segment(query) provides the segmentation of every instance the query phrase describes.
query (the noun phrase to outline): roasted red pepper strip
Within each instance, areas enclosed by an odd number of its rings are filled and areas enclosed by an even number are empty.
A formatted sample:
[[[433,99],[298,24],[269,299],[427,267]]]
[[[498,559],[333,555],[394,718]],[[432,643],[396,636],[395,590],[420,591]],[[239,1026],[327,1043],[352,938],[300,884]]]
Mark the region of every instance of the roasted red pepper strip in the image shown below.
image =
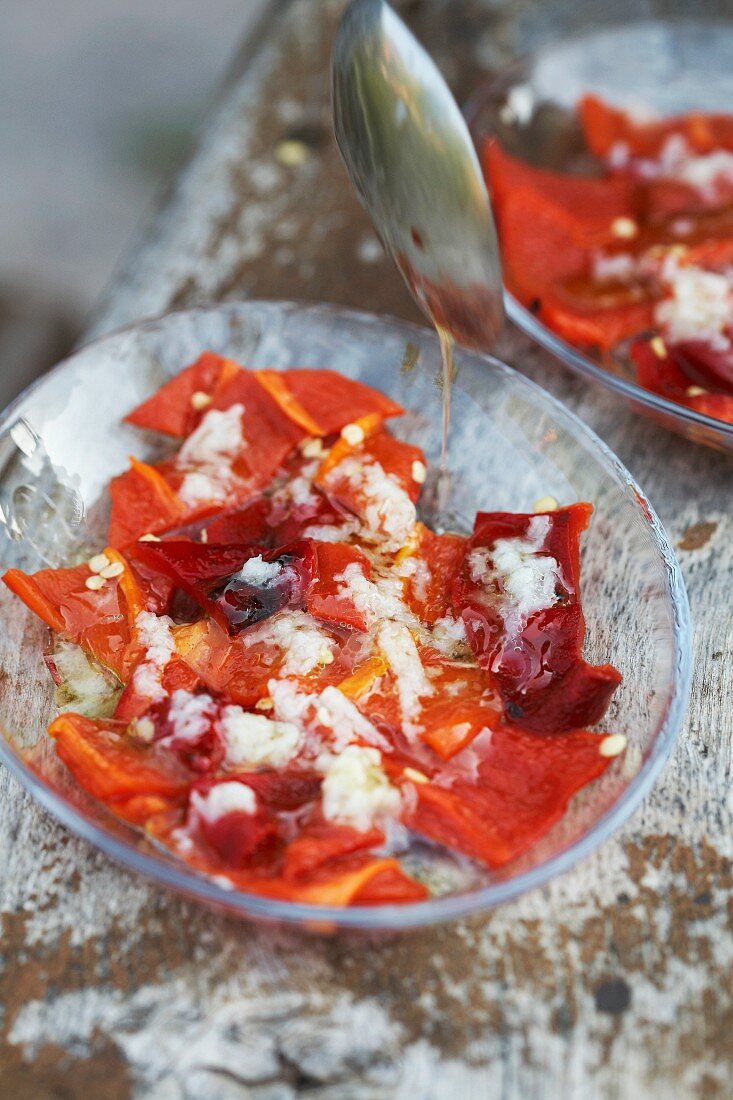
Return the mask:
[[[109,581],[100,589],[93,591],[86,587],[86,581],[93,575],[87,564],[70,568],[53,570],[48,568],[29,576],[16,569],[9,570],[3,578],[6,585],[21,598],[28,607],[56,632],[65,635],[118,675],[124,681],[135,658],[129,651],[131,636],[129,612],[121,586],[116,578]]]
[[[603,772],[610,762],[599,753],[600,736],[583,731],[570,731],[556,738],[527,733],[508,726],[500,726],[495,730],[476,764],[476,778],[464,778],[459,772],[447,777],[447,785],[415,783],[416,807],[407,813],[406,823],[420,834],[481,861],[492,867],[499,867],[523,853],[561,818],[571,797],[584,786]]]
[[[534,167],[506,152],[494,138],[485,143],[483,150],[483,165],[500,223],[505,205],[519,191],[539,208],[551,212],[557,228],[562,226],[569,247],[574,245],[583,249],[615,243],[611,227],[615,217],[635,217],[639,196],[635,180],[614,177],[598,178],[575,176]],[[550,263],[563,262],[559,257],[546,257]],[[529,239],[531,227],[525,226],[525,234]]]
[[[316,483],[336,504],[360,516],[367,516],[367,509],[374,504],[390,507],[382,489],[379,496],[374,493],[369,493],[363,481],[352,476],[353,472],[349,467],[349,460],[353,459],[374,466],[377,477],[381,480],[380,467],[387,479],[387,492],[390,481],[403,489],[413,504],[417,501],[424,481],[425,469],[424,455],[421,449],[397,439],[385,430],[378,430],[353,446],[341,439],[318,472]],[[333,459],[338,448],[338,461]]]
[[[204,414],[215,394],[242,369],[237,363],[211,352],[204,352],[197,361],[166,382],[159,390],[125,417],[125,421],[139,427],[178,437],[187,436],[192,432]]]
[[[511,720],[524,728],[548,734],[599,722],[621,677],[611,666],[592,667],[581,658],[585,626],[579,601],[579,536],[588,524],[592,506],[579,504],[538,516],[503,513],[478,513],[466,558],[453,587],[454,606],[463,616],[469,643],[481,666],[487,669],[505,699]],[[533,585],[532,563],[536,559],[546,575],[551,567],[555,578],[551,603],[546,602],[545,581],[540,582],[545,601],[539,608],[520,611],[511,590],[511,579],[501,574],[492,559],[498,541],[519,560],[519,580],[528,575]]]
[[[225,874],[235,888],[241,891],[284,901],[297,901],[309,904],[340,907],[352,904],[371,904],[369,886],[374,881],[376,896],[381,892],[394,894],[388,899],[394,902],[418,900],[424,896],[422,889],[405,875],[396,860],[375,858],[367,853],[356,853],[323,865],[301,880],[286,880],[278,874],[267,873],[267,859],[261,868],[249,866],[240,871],[229,868],[210,846],[194,835],[185,855],[187,864],[206,874]],[[158,813],[148,824],[148,831],[162,843],[178,851],[174,834],[180,819],[171,819],[170,814]],[[399,892],[396,885],[398,878],[403,884]]]
[[[670,136],[679,133],[697,153],[706,153],[716,148],[733,150],[733,118],[729,115],[704,114],[700,112],[691,112],[685,115],[647,122],[637,122],[626,111],[614,108],[595,95],[589,94],[580,99],[579,111],[586,142],[591,151],[598,156],[605,156],[620,142],[635,156],[656,157]]]
[[[408,605],[425,624],[432,625],[450,611],[451,605],[450,585],[465,554],[466,537],[451,533],[437,534],[423,524],[417,523],[418,540],[413,552],[407,554],[403,560],[406,573],[405,598]],[[412,573],[408,564],[413,558],[415,562]]]
[[[174,653],[162,674],[160,682],[164,691],[170,695],[177,690],[193,692],[199,687],[202,679],[180,658]],[[114,714],[115,720],[129,722],[144,715],[150,707],[150,699],[136,688],[133,674],[119,699]]]
[[[272,547],[273,532],[268,520],[272,507],[272,501],[267,497],[262,496],[255,499],[241,509],[216,517],[206,525],[207,542],[223,544],[237,543],[260,547]]]
[[[179,494],[187,476],[201,473],[210,480],[218,477],[217,492],[230,507],[243,502],[264,488],[306,433],[285,413],[252,373],[238,368],[228,374],[226,383],[217,388],[203,416],[242,405],[242,443],[238,451],[229,456],[227,485],[221,485],[219,470],[214,466],[214,473],[198,460],[167,460],[153,467],[132,459],[133,469],[111,482],[112,510],[109,542],[117,546],[124,546],[146,532],[157,534],[189,523],[221,507],[221,500],[198,500],[194,503],[186,503]]]
[[[330,823],[317,816],[315,820],[304,828],[296,839],[289,844],[285,852],[283,873],[286,880],[299,880],[312,876],[314,872],[332,861],[359,851],[367,850],[380,846],[384,841],[384,835],[381,830],[375,828],[361,832],[349,826]]]
[[[710,393],[685,397],[682,403],[691,409],[708,416],[718,419],[727,423],[733,424],[733,396],[726,394],[714,394]]]
[[[419,646],[419,655],[433,689],[432,694],[421,696],[418,728],[411,748],[429,746],[429,764],[437,766],[440,760],[447,761],[461,752],[482,732],[492,730],[503,720],[504,708],[498,693],[492,692],[485,671],[471,663],[451,660],[434,649]],[[379,730],[388,732],[391,742],[400,744],[400,759],[409,766],[414,762],[421,771],[427,764],[413,760],[410,753],[405,754],[400,738],[403,725],[398,682],[385,663],[370,670],[358,668],[353,678],[356,682],[362,673],[366,682],[361,691],[347,692],[357,701],[359,708]]]
[[[211,691],[225,694],[233,702],[250,709],[267,694],[269,681],[277,677],[286,655],[278,646],[258,640],[247,639],[247,631],[232,639],[215,621],[203,620],[180,628],[175,633],[177,653],[196,672]],[[336,629],[331,635],[325,627],[323,629],[333,641],[334,660],[323,667],[319,664],[299,679],[310,685],[306,690],[317,691],[329,685],[337,685],[350,676],[362,658],[360,644],[352,648],[349,640],[343,641]]]
[[[306,430],[307,434],[326,436],[339,432],[343,427],[367,416],[374,415],[380,420],[401,415],[403,408],[381,393],[362,383],[329,370],[300,369],[281,372],[266,371],[258,372],[258,378],[267,385],[273,395],[277,394],[277,399],[285,413]]]
[[[550,289],[568,278],[585,275],[588,258],[588,249],[574,241],[564,214],[535,191],[525,186],[509,194],[496,211],[497,225],[502,247],[502,261],[506,282],[519,299],[530,307]]]
[[[237,639],[232,640],[226,632],[213,621],[205,619],[182,628],[176,632],[176,648],[181,657],[212,692],[225,693],[232,702],[247,707],[253,707],[267,692],[267,686],[275,671],[272,662],[272,653],[263,645],[255,645],[244,648]]]
[[[537,316],[562,338],[573,344],[597,348],[603,351],[609,351],[621,341],[632,335],[651,328],[653,321],[654,300],[650,299],[639,301],[630,300],[622,305],[591,308],[586,302],[577,300],[573,302],[570,295],[564,293],[562,297],[551,291],[543,294],[538,301]]]
[[[631,345],[630,351],[631,357],[636,367],[639,384],[650,391],[673,400],[679,400],[684,397],[685,391],[690,384],[689,380],[677,363],[676,358],[669,351],[661,340],[656,341],[638,340]],[[655,348],[659,348],[660,355]]]
[[[603,301],[599,290],[594,291],[589,272],[593,250],[603,245],[618,245],[610,230],[614,218],[635,216],[635,185],[626,181],[578,179],[533,168],[507,155],[495,142],[487,147],[484,161],[495,196],[496,212],[506,279],[519,299],[561,336],[571,342],[608,349],[622,339],[649,326],[652,319],[653,288],[638,285],[617,287],[614,301]]]
[[[245,561],[260,552],[258,548],[250,545],[234,544],[220,545],[212,543],[202,544],[180,539],[170,539],[163,541],[140,541],[130,548],[130,557],[135,563],[139,562],[169,578],[174,584],[188,593],[192,598],[204,600],[212,587],[241,568]]]
[[[638,340],[631,345],[630,353],[636,367],[639,384],[651,391],[701,413],[733,424],[733,396],[730,392],[718,393],[690,393],[690,389],[694,384],[688,371],[691,367],[690,345],[679,345],[669,346],[661,341]],[[702,377],[701,362],[699,359],[692,377],[698,378]],[[663,349],[664,355],[658,354]]]
[[[226,866],[236,869],[250,868],[264,859],[271,859],[281,845],[279,827],[276,819],[256,798],[252,798],[253,807],[252,811],[236,809],[211,818],[204,812],[198,812],[197,805],[221,784],[237,783],[247,788],[246,776],[227,775],[203,779],[192,785],[189,803],[189,824],[193,825]]]
[[[162,542],[138,542],[131,552],[135,559],[145,562],[151,567],[155,565],[185,591],[226,630],[233,635],[287,607],[302,607],[315,575],[315,552],[312,540],[302,540],[289,546],[261,553],[260,549],[245,546],[204,544],[173,540]],[[238,575],[250,559],[257,559],[251,579]],[[267,576],[267,566],[280,567],[280,576]]]
[[[689,379],[689,383],[709,391],[721,391],[729,396],[733,396],[733,346],[717,348],[704,340],[680,342],[669,346],[668,352],[673,356],[676,363]]]
[[[384,905],[389,904],[419,902],[429,897],[429,891],[424,885],[409,877],[399,866],[382,868],[370,877],[367,882],[356,891],[351,900],[352,905]]]
[[[231,378],[215,395],[210,408],[224,410],[236,404],[244,405],[243,430],[245,446],[235,466],[235,472],[248,478],[253,487],[261,488],[268,484],[273,476],[294,447],[307,436],[307,432],[287,415],[251,372],[242,370]]]
[[[113,808],[134,796],[155,795],[175,803],[185,799],[189,778],[184,768],[169,754],[138,742],[125,734],[124,724],[108,720],[102,722],[71,713],[64,713],[54,720],[48,731],[55,740],[58,754],[87,793]]]
[[[449,760],[465,748],[481,733],[493,730],[503,719],[503,707],[499,695],[493,695],[486,682],[486,676],[483,670],[467,663],[452,661],[436,651],[421,648],[420,655],[424,668],[429,671],[433,694],[423,698],[420,724],[424,730],[419,736],[442,760]]]
[[[264,805],[272,812],[284,811],[289,812],[300,809],[308,803],[314,802],[319,796],[323,777],[313,770],[301,767],[290,767],[278,771],[263,770],[246,773],[242,778],[255,792]]]
[[[186,514],[186,508],[157,469],[136,459],[131,458],[131,469],[111,480],[109,489],[112,503],[108,539],[110,545],[122,550],[145,533],[158,534],[174,528],[182,522]]]
[[[315,617],[337,625],[366,632],[368,624],[364,611],[359,611],[350,597],[340,593],[343,583],[343,575],[348,566],[356,564],[367,579],[371,576],[371,565],[365,556],[356,548],[343,543],[315,543],[316,565],[314,582],[306,597],[306,605],[309,612]]]
[[[345,906],[358,903],[359,897],[368,896],[369,884],[388,872],[392,874],[404,874],[396,859],[374,858],[366,854],[324,865],[314,876],[313,881],[306,880],[303,884],[290,883],[291,897],[295,900],[315,905]],[[413,900],[412,892],[409,897],[404,897],[403,900]]]

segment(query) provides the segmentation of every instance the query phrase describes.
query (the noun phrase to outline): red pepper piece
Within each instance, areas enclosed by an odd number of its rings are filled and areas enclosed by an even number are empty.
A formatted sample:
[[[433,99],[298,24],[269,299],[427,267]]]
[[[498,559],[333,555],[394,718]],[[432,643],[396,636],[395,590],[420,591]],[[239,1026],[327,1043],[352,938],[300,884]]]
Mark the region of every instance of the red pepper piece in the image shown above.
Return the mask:
[[[452,851],[461,853],[493,867],[501,866],[512,858],[513,853],[510,846],[504,839],[493,814],[487,820],[486,809],[482,801],[471,791],[472,797],[467,797],[464,793],[430,784],[417,783],[415,787],[417,798],[416,806],[408,811],[404,820],[408,826],[420,835],[443,845]]]
[[[711,202],[706,195],[690,185],[675,180],[661,179],[648,182],[643,188],[644,204],[644,212],[643,219],[646,225],[662,231],[668,239],[665,243],[671,243],[688,245],[690,233],[694,233],[694,225],[697,218],[710,210]],[[690,222],[690,228],[683,234],[674,231],[673,222],[684,219],[681,223]]]
[[[436,651],[425,647],[419,647],[420,660],[429,673],[433,694],[421,696],[417,740],[408,742],[403,735],[403,721],[397,681],[394,675],[384,667],[377,669],[372,677],[369,693],[355,696],[356,704],[372,723],[392,744],[395,753],[383,765],[399,780],[403,766],[414,767],[421,771],[429,770],[438,764],[437,758],[446,761],[457,755],[484,731],[493,729],[503,720],[504,708],[499,695],[492,692],[486,672],[472,664],[451,661]],[[427,746],[433,752],[427,755],[423,746]],[[379,676],[379,684],[373,684]]]
[[[361,451],[369,460],[379,463],[386,472],[397,480],[413,502],[417,503],[422,487],[422,474],[425,467],[425,457],[421,448],[397,439],[384,429],[374,433],[365,440]],[[413,475],[418,471],[418,479]]]
[[[57,633],[66,633],[73,637],[78,636],[87,623],[93,625],[96,616],[88,605],[94,596],[83,584],[92,574],[87,565],[81,565],[70,569],[45,569],[31,575],[17,569],[10,569],[3,575],[3,581],[37,616]],[[122,617],[116,595],[117,616]],[[85,601],[80,606],[78,601],[80,597]]]
[[[342,577],[348,566],[356,564],[367,578],[371,578],[371,566],[367,558],[356,548],[344,543],[321,543],[315,543],[316,561],[315,580],[306,597],[307,610],[315,617],[340,626],[360,631],[367,631],[368,622],[364,613],[356,608],[352,599],[338,592],[344,583],[337,577]]]
[[[229,812],[211,820],[202,814],[195,813],[196,825],[203,838],[229,868],[245,869],[255,861],[267,861],[278,848],[279,833],[276,821],[259,805],[253,814],[237,810]],[[247,787],[243,777],[232,775],[215,779],[202,780],[192,786],[191,794],[206,795],[220,783],[240,782]],[[190,805],[196,805],[192,797]]]
[[[128,650],[131,638],[128,610],[122,589],[116,579],[107,582],[101,590],[91,591],[86,587],[85,582],[92,574],[87,565],[83,564],[72,568],[54,570],[45,568],[30,576],[19,570],[11,569],[3,577],[5,584],[37,615],[54,631],[65,635],[113,671],[123,680],[128,676],[131,659]]]
[[[209,620],[203,620],[177,632],[176,639],[177,650],[182,658],[200,677],[209,690],[225,694],[232,702],[250,708],[267,694],[268,682],[276,672],[276,654],[262,643],[244,648],[238,640],[232,640],[217,623]]]
[[[448,760],[460,752],[485,730],[493,730],[503,720],[503,707],[498,696],[493,696],[488,686],[486,672],[473,666],[449,660],[437,651],[421,648],[420,655],[424,667],[430,670],[430,681],[435,694],[423,698],[419,723],[423,730],[420,736],[422,741],[430,746],[441,759]]]
[[[674,400],[681,400],[690,382],[679,366],[674,355],[665,347],[666,354],[661,356],[656,353],[650,340],[637,340],[631,345],[630,354],[635,365],[639,384],[652,392]]]
[[[632,291],[626,291],[627,300],[611,306],[593,305],[583,296],[574,297],[564,287],[560,290],[550,290],[542,294],[537,314],[545,324],[567,342],[577,345],[598,348],[603,351],[609,351],[621,341],[651,328],[653,323],[654,301],[651,296],[642,300],[635,300]]]
[[[589,504],[579,504],[541,515],[548,527],[535,554],[552,557],[557,564],[556,604],[528,614],[525,622],[511,623],[511,609],[499,577],[492,582],[491,590],[471,577],[470,552],[479,547],[490,551],[498,539],[526,539],[531,524],[537,523],[540,517],[507,513],[478,513],[465,562],[453,586],[454,607],[463,614],[469,643],[480,665],[488,670],[504,699],[513,723],[543,733],[561,732],[575,726],[595,724],[602,716],[622,676],[610,666],[591,667],[581,658],[585,626],[579,599],[579,536],[588,524],[592,509]]]
[[[252,491],[264,488],[290,453],[308,434],[287,416],[253,373],[243,370],[234,376],[215,395],[210,408],[224,410],[235,404],[242,404],[245,411],[243,415],[243,432],[245,444],[233,467],[235,474],[247,481]]]
[[[232,639],[215,621],[203,620],[176,631],[176,648],[183,660],[196,672],[211,691],[225,694],[229,700],[246,708],[252,707],[267,694],[269,680],[277,676],[286,656],[277,646],[258,640],[245,643],[246,633]],[[360,649],[351,652],[348,640],[344,643],[338,642],[334,661],[323,669],[320,665],[301,679],[312,686],[308,690],[317,691],[331,684],[337,684],[349,675],[360,656]]]
[[[669,347],[668,353],[674,357],[675,362],[688,378],[690,382],[707,390],[720,391],[733,396],[733,346],[718,349],[704,340],[679,342]]]
[[[208,408],[208,403],[199,408],[195,395],[204,395],[211,398],[242,369],[236,362],[211,352],[204,352],[195,362],[168,381],[154,394],[125,417],[125,421],[139,427],[178,437],[187,436],[192,432]]]
[[[287,460],[278,476],[285,479],[284,486],[269,497],[270,506],[268,522],[272,530],[273,546],[284,545],[304,537],[310,537],[306,533],[311,526],[341,527],[352,520],[351,516],[328,500],[313,479],[314,468],[317,474],[323,464],[323,460],[309,458],[297,453]],[[328,453],[332,456],[342,445],[346,447],[345,440],[339,439]]]
[[[733,393],[708,393],[689,395],[687,391],[693,379],[707,378],[700,371],[700,360],[696,365],[696,373],[687,374],[691,364],[689,356],[689,344],[665,346],[666,355],[660,356],[655,352],[651,342],[639,340],[632,345],[630,353],[636,367],[638,383],[645,388],[689,408],[727,423],[733,423]],[[687,353],[681,353],[680,348],[686,349]],[[707,359],[706,366],[711,361]]]
[[[397,872],[401,870],[398,862],[394,859],[373,858],[367,854],[356,853],[352,856],[325,864],[302,882],[289,881],[285,883],[289,890],[289,896],[294,900],[314,905],[345,906],[357,903],[355,899],[367,889],[369,883],[387,871]]]
[[[351,904],[358,905],[379,905],[418,902],[429,897],[429,891],[424,885],[411,878],[399,867],[387,867],[372,876],[352,897]]]
[[[383,394],[360,382],[328,370],[299,369],[280,372],[259,372],[259,376],[273,375],[288,397],[282,397],[282,406],[286,412],[291,408],[288,400],[294,400],[318,430],[307,432],[311,434],[325,436],[339,432],[346,425],[367,416],[376,415],[380,420],[401,415],[404,410],[396,403]],[[303,424],[302,413],[296,421]]]
[[[123,549],[142,535],[148,533],[159,534],[179,525],[185,517],[186,509],[159,470],[133,458],[131,469],[111,480],[109,490],[112,503],[108,539],[110,546]]]
[[[57,753],[79,783],[91,796],[104,802],[114,810],[116,804],[138,795],[156,795],[175,803],[184,799],[187,788],[187,775],[182,766],[165,751],[141,744],[125,734],[125,725],[109,720],[97,721],[72,713],[64,713],[54,720],[49,729],[49,734],[55,740]]]
[[[413,555],[405,559],[415,558],[418,564],[416,573],[406,579],[405,598],[411,610],[426,624],[433,625],[437,619],[445,616],[451,608],[451,584],[465,553],[466,538],[455,533],[437,534],[423,524],[418,522],[418,543]]]
[[[691,112],[685,115],[647,122],[637,122],[625,111],[612,107],[597,96],[589,94],[581,99],[579,106],[580,117],[587,145],[595,155],[605,157],[616,143],[624,143],[634,156],[656,157],[669,137],[674,134],[680,134],[696,153],[707,153],[714,149],[733,149],[733,118],[729,115],[704,114],[700,112]]]
[[[355,903],[356,897],[369,896],[368,884],[377,879],[377,890],[389,891],[389,880],[385,880],[386,874],[399,875],[401,870],[396,860],[375,858],[364,852],[355,852],[322,864],[300,879],[285,879],[280,872],[280,844],[267,842],[244,859],[242,869],[225,865],[220,855],[194,832],[190,838],[192,846],[187,849],[185,858],[188,864],[205,873],[214,874],[225,872],[235,887],[241,891],[284,900],[298,901],[314,905],[346,906]],[[162,843],[178,851],[173,834],[180,822],[165,814],[159,814],[146,824],[146,829]],[[392,900],[412,900],[413,888],[404,885],[402,898],[396,897]]]
[[[536,169],[505,153],[495,141],[484,147],[484,167],[494,192],[497,220],[507,281],[516,295],[558,334],[569,342],[609,349],[622,339],[649,326],[652,318],[651,292],[642,285],[616,285],[610,301],[608,288],[591,283],[587,274],[593,248],[618,245],[611,226],[618,217],[636,218],[640,194],[636,182],[626,179],[586,179]]]
[[[245,546],[204,544],[170,540],[163,542],[138,542],[132,554],[152,567],[156,565],[233,635],[287,607],[302,607],[315,572],[315,555],[313,541],[305,540],[260,555],[259,549]],[[280,565],[280,576],[260,582],[249,582],[238,575],[247,561],[261,555],[263,563]]]
[[[552,212],[555,224],[563,227],[568,243],[585,249],[615,242],[611,224],[618,217],[636,217],[638,186],[633,179],[615,177],[595,178],[571,175],[534,167],[506,152],[495,139],[490,139],[483,146],[483,166],[501,224],[504,207],[520,191],[533,206]],[[535,227],[527,225],[524,233],[529,236]]]
[[[144,609],[149,610],[159,615],[167,613],[170,607],[174,586],[170,579],[156,571],[149,570],[147,566],[138,561],[133,565],[131,561],[127,561],[129,572],[138,594],[139,610]],[[114,552],[110,548],[105,551],[110,558]]]
[[[132,559],[165,576],[195,599],[204,600],[211,589],[219,582],[239,570],[248,559],[260,552],[256,547],[241,544],[221,545],[211,543],[201,544],[179,539],[171,539],[159,542],[140,540],[129,550]]]
[[[170,696],[175,690],[195,691],[201,682],[200,677],[174,653],[165,668],[161,677],[161,686]],[[132,676],[119,699],[114,714],[116,720],[129,722],[146,714],[150,706],[150,699],[139,692],[135,686],[134,676]]]
[[[379,464],[386,475],[403,489],[413,503],[417,502],[423,483],[415,478],[416,462],[424,469],[424,455],[421,449],[397,439],[385,430],[378,430],[355,446],[344,445],[343,450],[338,444],[340,456],[337,462],[330,455],[317,475],[317,484],[327,493],[328,497],[342,507],[357,515],[363,515],[373,498],[367,496],[358,480],[342,473],[341,462],[353,459],[368,466]]]
[[[699,218],[691,232],[684,237],[686,251],[684,257],[685,265],[696,265],[707,269],[720,270],[733,265],[733,208],[716,215]]]
[[[502,260],[506,282],[521,301],[531,306],[552,287],[566,279],[584,274],[588,260],[588,250],[574,241],[565,217],[555,206],[532,189],[523,186],[510,194],[496,210],[497,225],[502,251]]]
[[[314,802],[319,796],[323,777],[317,772],[303,768],[292,767],[279,770],[264,770],[246,773],[242,778],[255,792],[264,805],[272,812],[290,812],[299,809],[308,803]]]
[[[180,799],[173,800],[160,795],[141,794],[115,800],[113,804],[108,804],[115,816],[131,824],[144,827],[147,831],[150,821],[171,815],[180,816]]]
[[[374,828],[364,831],[359,831],[349,826],[330,823],[317,817],[314,822],[306,826],[295,840],[288,845],[285,852],[283,874],[286,879],[302,879],[312,876],[314,872],[325,864],[356,852],[376,848],[384,842],[384,835],[381,830]]]
[[[261,547],[271,547],[273,543],[273,532],[268,520],[273,505],[269,498],[261,496],[256,498],[241,509],[218,517],[206,525],[208,543],[230,544],[235,543]]]
[[[341,528],[354,518],[338,509],[324,496],[315,492],[313,502],[291,506],[281,513],[276,512],[273,516],[275,526],[274,545],[282,545],[307,537],[306,533],[310,528],[324,526]],[[346,530],[343,537],[349,537]]]
[[[475,779],[464,778],[459,772],[445,772],[446,786],[415,784],[418,805],[406,815],[406,823],[420,834],[495,867],[501,866],[525,852],[560,819],[573,795],[603,772],[610,762],[599,753],[600,736],[579,730],[568,731],[562,738],[544,737],[502,725],[493,732],[487,747],[482,752]]]

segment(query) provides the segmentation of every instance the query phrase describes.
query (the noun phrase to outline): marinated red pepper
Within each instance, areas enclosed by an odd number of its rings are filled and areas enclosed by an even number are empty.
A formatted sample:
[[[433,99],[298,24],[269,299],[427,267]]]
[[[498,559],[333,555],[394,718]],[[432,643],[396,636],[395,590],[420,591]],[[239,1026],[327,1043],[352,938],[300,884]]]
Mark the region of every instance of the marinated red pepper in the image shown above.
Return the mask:
[[[579,596],[579,538],[591,518],[591,505],[577,504],[554,512],[529,515],[498,513],[478,513],[473,534],[453,587],[453,604],[465,622],[469,644],[481,667],[486,669],[505,700],[508,716],[517,726],[546,734],[594,724],[603,716],[621,676],[612,666],[591,667],[581,656],[585,627]]]
[[[599,160],[592,178],[537,169],[508,154],[493,138],[483,146],[483,167],[492,193],[507,283],[514,294],[551,329],[570,343],[607,357],[609,353],[635,373],[638,384],[667,399],[733,424],[733,116],[693,112],[676,118],[641,120],[590,95],[579,101],[578,112],[588,151]],[[626,344],[635,337],[630,356]]]
[[[61,713],[49,727],[59,755],[85,791],[199,871],[225,878],[234,888],[268,897],[324,905],[373,905],[418,902],[430,892],[399,860],[416,837],[495,869],[518,857],[559,819],[573,794],[603,772],[625,741],[581,728],[600,719],[620,676],[611,666],[592,667],[583,658],[584,622],[579,598],[579,539],[592,510],[581,504],[537,515],[478,513],[472,535],[434,532],[418,519],[419,495],[427,473],[423,451],[392,436],[383,423],[402,411],[395,403],[360,383],[323,371],[252,372],[208,352],[125,418],[136,426],[182,437],[180,451],[154,466],[139,461],[112,482],[110,545],[83,564],[29,575],[11,569],[4,580],[57,635],[53,674],[91,713]],[[593,210],[577,206],[575,234],[597,237]]]

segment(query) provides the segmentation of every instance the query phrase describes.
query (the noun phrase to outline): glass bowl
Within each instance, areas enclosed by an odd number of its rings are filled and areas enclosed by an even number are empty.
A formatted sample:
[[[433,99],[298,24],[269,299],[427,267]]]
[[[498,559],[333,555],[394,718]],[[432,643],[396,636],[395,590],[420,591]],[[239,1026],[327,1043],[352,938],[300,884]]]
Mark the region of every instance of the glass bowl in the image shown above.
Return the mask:
[[[406,928],[485,909],[541,884],[591,851],[628,817],[652,785],[672,747],[683,718],[690,680],[690,628],[686,593],[676,560],[656,515],[624,467],[589,429],[548,394],[496,359],[458,351],[451,440],[455,509],[466,516],[478,509],[527,510],[541,496],[553,495],[562,503],[591,500],[597,508],[582,548],[589,658],[615,663],[625,676],[603,726],[627,735],[630,747],[597,782],[577,796],[562,821],[527,854],[500,871],[441,878],[447,894],[409,905],[343,909],[287,903],[237,893],[204,877],[155,847],[83,794],[57,759],[45,729],[53,708],[53,688],[42,659],[48,631],[4,586],[0,595],[0,758],[33,796],[62,823],[129,868],[209,904],[251,918],[304,923],[310,927]],[[147,459],[158,454],[155,438],[120,423],[121,416],[207,348],[257,368],[330,367],[363,380],[395,397],[409,410],[396,433],[420,444],[435,462],[440,444],[439,350],[432,332],[395,321],[329,307],[270,302],[246,302],[171,314],[113,334],[83,348],[20,396],[0,418],[0,536],[3,565],[34,569],[46,562],[59,564],[75,540],[103,546],[105,487],[110,477],[126,467],[130,452]]]
[[[574,173],[593,173],[593,162],[585,148],[574,108],[583,93],[596,93],[614,105],[669,116],[693,109],[728,112],[733,98],[733,23],[720,20],[683,18],[632,22],[585,31],[539,47],[536,51],[511,62],[472,96],[464,110],[477,146],[488,137],[495,136],[508,151],[538,167]],[[577,374],[609,389],[629,402],[633,409],[698,443],[733,451],[733,425],[684,407],[644,389],[634,381],[625,356],[596,358],[559,338],[506,290],[506,312],[515,324]]]

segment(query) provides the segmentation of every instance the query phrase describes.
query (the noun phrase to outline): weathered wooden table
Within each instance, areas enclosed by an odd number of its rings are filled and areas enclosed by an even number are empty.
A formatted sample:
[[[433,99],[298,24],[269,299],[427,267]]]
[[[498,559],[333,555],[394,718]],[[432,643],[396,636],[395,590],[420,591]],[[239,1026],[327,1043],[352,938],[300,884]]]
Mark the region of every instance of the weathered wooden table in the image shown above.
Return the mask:
[[[697,625],[695,688],[686,728],[657,788],[627,826],[582,865],[545,889],[482,918],[377,942],[276,933],[215,916],[130,876],[56,825],[5,774],[0,777],[1,951],[0,1095],[18,1100],[49,1098],[184,1100],[286,1100],[301,1093],[322,1100],[563,1097],[572,1100],[730,1096],[733,1090],[732,873],[733,618],[731,614],[732,460],[688,445],[627,412],[612,397],[587,389],[513,331],[501,352],[577,410],[616,450],[649,493],[679,550]],[[340,3],[291,0],[249,41],[208,123],[197,152],[112,288],[92,327],[98,333],[147,315],[205,300],[252,295],[334,301],[414,317],[406,293],[350,194],[330,134],[325,67]],[[400,5],[461,94],[514,43],[517,19],[550,20],[541,3],[409,2]]]

